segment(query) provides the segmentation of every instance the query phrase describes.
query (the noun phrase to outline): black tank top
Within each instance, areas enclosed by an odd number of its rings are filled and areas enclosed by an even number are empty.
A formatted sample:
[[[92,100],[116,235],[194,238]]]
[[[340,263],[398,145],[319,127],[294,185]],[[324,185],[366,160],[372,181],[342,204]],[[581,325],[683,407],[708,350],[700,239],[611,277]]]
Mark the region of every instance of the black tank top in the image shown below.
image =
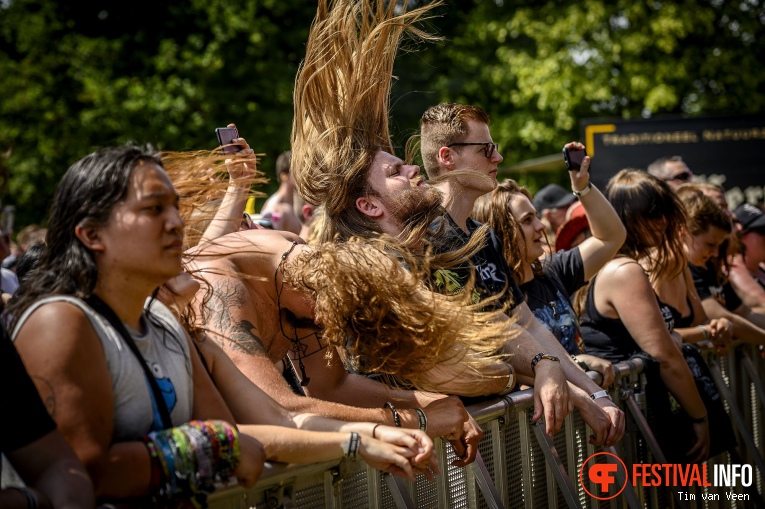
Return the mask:
[[[587,353],[615,362],[627,360],[642,351],[620,319],[607,317],[601,314],[595,306],[594,298],[595,278],[593,278],[588,290],[584,312],[581,321],[581,331],[586,347]],[[683,319],[675,308],[661,302],[657,296],[657,303],[668,331],[672,331],[676,326],[685,327],[684,323],[688,320],[693,321],[693,315]]]

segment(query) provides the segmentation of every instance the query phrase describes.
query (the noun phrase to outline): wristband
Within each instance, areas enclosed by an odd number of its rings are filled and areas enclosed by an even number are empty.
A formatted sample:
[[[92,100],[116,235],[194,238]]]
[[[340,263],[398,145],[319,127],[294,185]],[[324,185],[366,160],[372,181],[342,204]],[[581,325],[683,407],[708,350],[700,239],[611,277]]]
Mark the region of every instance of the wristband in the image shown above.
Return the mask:
[[[354,462],[357,458],[358,449],[360,444],[360,435],[355,432],[350,432],[350,437],[348,442],[343,443],[344,455]]]
[[[535,374],[536,367],[539,362],[544,359],[556,362],[559,362],[559,358],[554,356],[547,353],[539,353],[531,360],[531,371]]]
[[[588,183],[586,187],[580,191],[572,190],[573,194],[578,198],[585,196],[591,191],[592,187],[592,183],[588,181]]]
[[[427,430],[427,426],[428,424],[426,415],[424,411],[420,408],[416,408],[414,409],[417,414],[419,423],[419,429],[426,432]]]
[[[508,394],[514,389],[515,385],[515,378],[514,373],[511,366],[508,363],[507,367],[509,372],[508,374],[509,376],[508,381],[504,388],[497,395],[503,396]]]
[[[607,398],[612,401],[612,399],[608,391],[606,390],[602,390],[594,393],[590,395],[590,396],[592,400],[596,400],[602,398]]]
[[[709,340],[711,336],[709,329],[706,326],[702,325],[698,325],[697,327],[702,330],[704,337],[703,339],[705,340]]]
[[[388,407],[391,411],[393,416],[394,425],[397,427],[401,427],[401,423],[399,414],[393,404],[389,402],[384,403],[384,408]]]
[[[709,417],[709,415],[707,414],[702,417],[697,419],[691,418],[690,417],[690,421],[694,424],[700,424],[708,421]]]

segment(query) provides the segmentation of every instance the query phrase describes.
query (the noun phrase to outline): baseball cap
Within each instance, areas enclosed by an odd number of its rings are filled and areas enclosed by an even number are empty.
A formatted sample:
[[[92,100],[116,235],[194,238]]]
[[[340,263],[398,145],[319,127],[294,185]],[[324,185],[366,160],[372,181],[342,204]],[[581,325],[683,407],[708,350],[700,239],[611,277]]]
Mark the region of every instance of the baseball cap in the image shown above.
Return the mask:
[[[568,209],[571,213],[568,218],[559,228],[556,234],[555,243],[555,248],[556,252],[571,249],[573,240],[583,231],[589,228],[589,224],[584,207],[579,203]]]
[[[733,213],[737,221],[741,224],[744,231],[751,230],[761,230],[765,231],[765,213],[759,208],[751,204],[745,203],[736,208]]]
[[[572,193],[566,190],[558,184],[549,184],[538,191],[533,199],[533,204],[536,210],[540,212],[547,209],[563,207],[567,207],[577,199]]]

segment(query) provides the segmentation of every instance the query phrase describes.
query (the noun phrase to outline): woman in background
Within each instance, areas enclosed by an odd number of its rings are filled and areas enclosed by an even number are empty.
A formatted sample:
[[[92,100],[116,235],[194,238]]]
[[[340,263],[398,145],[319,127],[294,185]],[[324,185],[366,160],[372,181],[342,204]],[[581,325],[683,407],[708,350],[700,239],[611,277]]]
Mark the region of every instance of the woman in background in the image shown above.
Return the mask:
[[[638,355],[646,360],[647,389],[650,415],[659,442],[670,461],[699,462],[709,457],[710,435],[707,410],[680,348],[681,338],[672,336],[672,314],[659,302],[650,281],[674,278],[682,272],[686,262],[679,239],[685,216],[681,205],[673,192],[665,183],[646,173],[632,170],[622,170],[609,181],[606,195],[623,224],[630,224],[626,240],[613,260],[609,261],[590,282],[578,303],[582,313],[582,332],[588,352],[617,363]],[[667,392],[678,402],[690,424],[690,432],[677,433],[677,427],[659,421],[672,415]]]

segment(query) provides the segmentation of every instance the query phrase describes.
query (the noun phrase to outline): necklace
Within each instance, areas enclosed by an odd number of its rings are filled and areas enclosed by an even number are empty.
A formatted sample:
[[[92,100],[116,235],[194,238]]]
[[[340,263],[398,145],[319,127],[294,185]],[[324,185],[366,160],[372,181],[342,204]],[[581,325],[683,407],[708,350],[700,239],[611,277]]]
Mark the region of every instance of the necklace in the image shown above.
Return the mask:
[[[281,295],[283,291],[284,283],[284,276],[280,286],[277,282],[278,271],[281,269],[284,275],[284,264],[291,253],[298,244],[296,241],[293,241],[289,249],[281,255],[281,259],[275,271],[274,277],[277,299],[277,304],[279,312],[279,324],[282,336],[291,342],[292,346],[291,350],[295,353],[301,373],[301,380],[300,384],[303,388],[308,385],[310,381],[310,377],[308,377],[302,359],[316,352],[306,353],[308,346],[302,343],[302,340],[317,334],[314,332],[298,338],[297,328],[293,323],[293,337],[288,336],[285,332],[283,325],[283,313],[290,322],[290,316],[295,316],[290,311],[281,307]]]
[[[558,308],[558,304],[555,298],[550,296],[547,286],[543,282],[536,278],[530,281],[531,284],[535,283],[534,287],[541,289],[544,296],[543,298],[530,292],[526,291],[524,293],[527,299],[533,299],[544,306],[552,307],[553,316],[556,320],[560,318],[560,314]]]

